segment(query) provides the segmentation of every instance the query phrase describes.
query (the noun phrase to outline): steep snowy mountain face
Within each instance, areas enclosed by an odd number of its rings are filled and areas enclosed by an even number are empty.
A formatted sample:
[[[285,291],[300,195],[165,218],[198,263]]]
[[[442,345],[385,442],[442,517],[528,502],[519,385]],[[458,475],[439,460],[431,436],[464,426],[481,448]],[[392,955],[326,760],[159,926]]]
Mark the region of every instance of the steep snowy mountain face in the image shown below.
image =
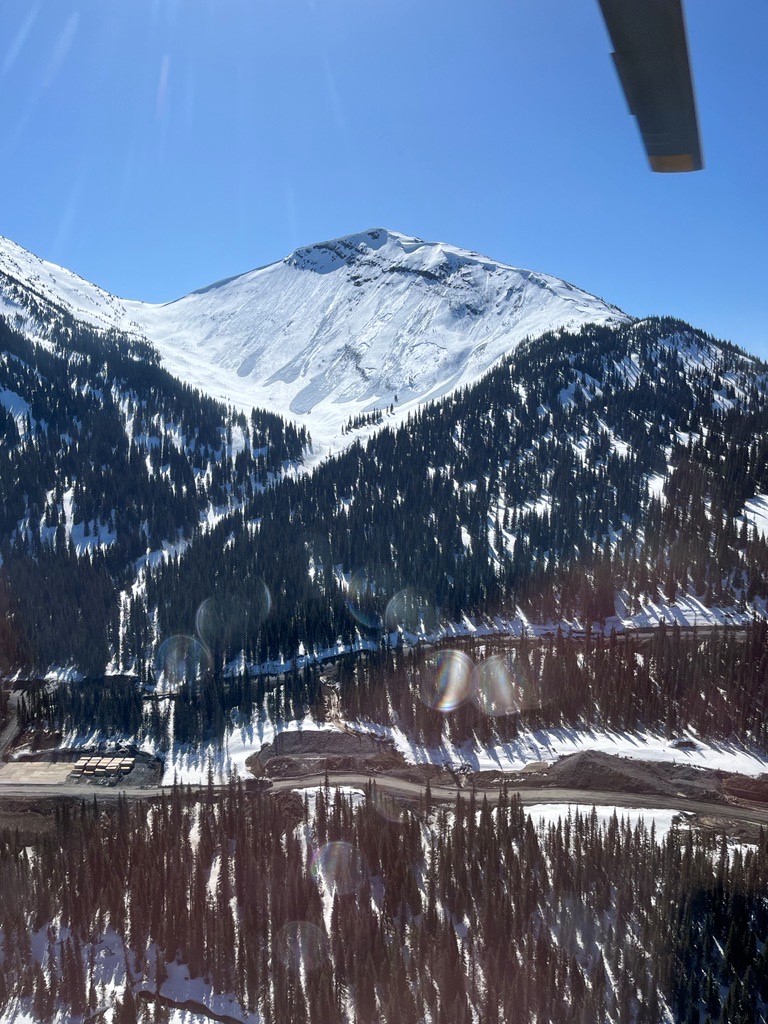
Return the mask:
[[[308,427],[320,452],[339,444],[348,419],[396,406],[392,419],[399,419],[419,403],[440,397],[475,380],[523,339],[554,329],[626,322],[628,318],[616,308],[561,280],[497,263],[472,252],[378,229],[297,250],[285,260],[216,284],[171,303],[156,305],[121,300],[4,240],[0,240],[0,292],[6,304],[19,305],[27,292],[64,308],[87,323],[142,334],[157,348],[167,369],[189,383],[242,408],[260,406],[298,420]]]

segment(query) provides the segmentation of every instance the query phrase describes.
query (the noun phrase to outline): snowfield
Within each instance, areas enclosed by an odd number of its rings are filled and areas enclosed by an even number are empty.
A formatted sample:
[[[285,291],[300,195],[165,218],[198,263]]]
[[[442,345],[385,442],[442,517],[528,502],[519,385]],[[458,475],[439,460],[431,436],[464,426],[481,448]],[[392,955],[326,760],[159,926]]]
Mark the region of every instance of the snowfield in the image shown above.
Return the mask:
[[[18,291],[30,293],[99,328],[114,328],[145,336],[158,350],[166,367],[182,380],[240,408],[263,407],[308,426],[318,458],[361,435],[341,435],[349,418],[381,408],[385,423],[401,420],[420,403],[438,398],[481,377],[494,363],[524,339],[560,328],[576,329],[587,323],[623,323],[629,319],[619,309],[557,278],[505,265],[469,251],[381,229],[372,230],[299,249],[282,261],[215,284],[168,303],[156,305],[121,299],[0,237],[0,298],[5,308],[24,309]]]

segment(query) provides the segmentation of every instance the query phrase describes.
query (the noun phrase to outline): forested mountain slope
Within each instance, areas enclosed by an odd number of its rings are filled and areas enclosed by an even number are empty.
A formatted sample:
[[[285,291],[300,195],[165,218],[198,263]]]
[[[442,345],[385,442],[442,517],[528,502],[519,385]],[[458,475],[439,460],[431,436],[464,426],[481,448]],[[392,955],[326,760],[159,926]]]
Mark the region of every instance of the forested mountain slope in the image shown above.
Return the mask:
[[[695,593],[704,605],[743,603],[768,594],[768,549],[764,537],[743,517],[746,500],[768,489],[768,379],[765,365],[679,321],[653,319],[619,328],[589,326],[576,333],[558,332],[521,346],[478,383],[420,411],[399,429],[386,429],[305,477],[253,497],[241,516],[200,538],[180,561],[161,566],[147,582],[148,613],[158,613],[159,637],[192,629],[196,608],[207,598],[244,600],[262,578],[272,592],[273,612],[257,632],[232,630],[220,646],[223,662],[244,648],[251,664],[380,637],[395,629],[425,634],[468,615],[523,612],[534,621],[567,619],[585,626],[613,615],[617,593],[628,608],[639,608],[645,599]],[[125,651],[138,656],[148,634],[141,597],[134,606],[135,635],[124,637]]]
[[[237,414],[181,383],[161,368],[157,354],[146,342],[98,332],[43,306],[37,312],[47,325],[36,341],[0,316],[0,559],[0,671],[74,663],[93,671],[103,671],[116,646],[120,588],[133,584],[138,567],[148,554],[190,540],[204,523],[245,502],[303,456],[307,436],[270,413]]]

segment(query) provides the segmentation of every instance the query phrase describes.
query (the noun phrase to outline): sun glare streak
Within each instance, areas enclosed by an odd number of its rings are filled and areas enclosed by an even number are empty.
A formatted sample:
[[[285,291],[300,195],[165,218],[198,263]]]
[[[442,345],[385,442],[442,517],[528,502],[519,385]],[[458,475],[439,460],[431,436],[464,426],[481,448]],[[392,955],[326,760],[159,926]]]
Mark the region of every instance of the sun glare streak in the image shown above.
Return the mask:
[[[166,53],[163,57],[161,65],[156,96],[156,117],[158,121],[162,120],[167,114],[168,102],[168,87],[170,71],[170,55]]]
[[[8,133],[0,148],[0,156],[5,157],[14,152],[21,140],[43,95],[53,83],[59,71],[65,62],[73,43],[79,27],[80,14],[76,12],[69,17],[55,44],[46,72],[28,93],[23,107],[15,124]],[[3,74],[7,63],[9,68],[16,58],[15,52],[11,61],[12,52],[18,43],[18,50],[23,45],[24,39],[19,43],[20,32],[3,65]],[[30,33],[27,29],[24,38]]]
[[[40,12],[41,4],[38,2],[32,6],[13,40],[12,41],[4,58],[0,74],[4,75],[8,73],[13,66],[21,51],[31,31]]]
[[[48,67],[43,79],[43,88],[50,87],[68,55],[78,30],[80,19],[80,12],[74,12],[68,19],[57,41]]]
[[[83,170],[81,170],[65,204],[54,234],[53,243],[53,252],[59,252],[63,251],[72,233],[76,220],[84,187],[85,175]]]
[[[195,76],[195,71],[193,66],[188,64],[185,80],[184,99],[184,119],[187,129],[193,129],[195,121],[195,105],[196,99]]]
[[[323,55],[323,61],[328,97],[330,102],[331,110],[339,132],[346,138],[347,136],[347,120],[342,105],[333,69],[327,55]]]

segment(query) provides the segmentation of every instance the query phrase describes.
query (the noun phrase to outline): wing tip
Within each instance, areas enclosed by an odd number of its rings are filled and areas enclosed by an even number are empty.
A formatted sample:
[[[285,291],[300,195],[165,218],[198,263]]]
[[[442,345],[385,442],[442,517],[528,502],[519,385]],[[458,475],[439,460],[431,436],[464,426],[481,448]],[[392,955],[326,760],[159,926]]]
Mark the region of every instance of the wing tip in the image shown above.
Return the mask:
[[[704,163],[699,154],[683,153],[681,154],[657,155],[648,154],[648,158],[651,170],[657,173],[688,173],[704,170]]]

